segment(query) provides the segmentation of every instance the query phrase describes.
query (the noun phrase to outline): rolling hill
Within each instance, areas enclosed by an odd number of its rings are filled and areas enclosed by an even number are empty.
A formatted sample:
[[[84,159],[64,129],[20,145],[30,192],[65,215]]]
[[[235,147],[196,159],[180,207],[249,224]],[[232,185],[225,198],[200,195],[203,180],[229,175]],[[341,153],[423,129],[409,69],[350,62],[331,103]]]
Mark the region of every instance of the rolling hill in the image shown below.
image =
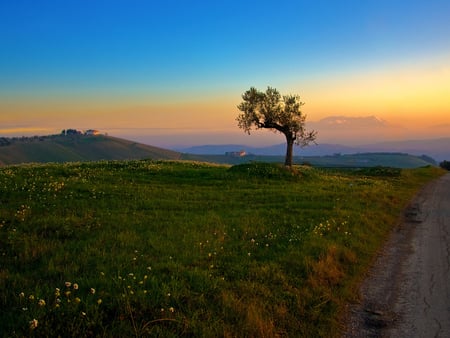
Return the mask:
[[[372,153],[374,152],[389,153],[393,152],[398,153],[405,153],[417,156],[425,155],[431,157],[438,162],[450,159],[450,138],[441,138],[437,139],[411,140],[379,143],[355,146],[347,146],[336,144],[319,143],[318,145],[312,145],[306,148],[294,147],[294,156],[326,156],[340,154]],[[253,147],[245,145],[234,144],[220,145],[203,145],[186,148],[179,148],[173,149],[184,153],[203,155],[215,155],[224,154],[227,152],[244,150],[249,154],[266,156],[267,155],[284,155],[286,150],[286,143],[282,143],[264,147]]]
[[[358,168],[382,166],[383,167],[408,168],[418,168],[436,164],[432,159],[425,157],[420,157],[404,153],[377,153],[363,153],[327,156],[294,156],[293,160],[295,164],[308,164],[316,167],[341,168]],[[240,157],[221,155],[204,155],[190,154],[182,153],[182,159],[189,160],[229,164],[240,164],[250,162],[275,162],[284,163],[284,156],[268,155],[248,155]]]
[[[52,136],[19,138],[10,139],[2,138],[2,142],[0,142],[0,165],[8,165],[34,162],[38,163],[55,162],[93,161],[104,160],[147,159],[179,159],[181,154],[177,152],[104,135],[50,135]]]
[[[36,137],[10,138],[0,138],[0,165],[10,165],[27,163],[70,162],[77,162],[107,160],[122,160],[143,159],[166,160],[187,160],[231,164],[238,164],[252,161],[273,162],[284,162],[284,155],[280,154],[285,145],[278,145],[265,149],[258,150],[254,148],[255,153],[249,153],[245,156],[239,157],[222,154],[217,154],[217,150],[238,150],[239,146],[226,145],[220,146],[210,146],[191,148],[192,152],[184,153],[160,148],[110,136],[100,135],[66,135],[62,134]],[[315,156],[294,156],[294,162],[299,164],[304,163],[322,167],[362,167],[385,166],[404,168],[412,168],[435,164],[432,159],[422,156],[415,156],[399,152],[394,153],[388,152],[373,152],[348,154],[336,152],[332,155],[325,155],[327,152],[320,152]],[[330,147],[325,146],[322,150],[344,150],[338,146]],[[202,152],[211,152],[211,154],[198,154]]]

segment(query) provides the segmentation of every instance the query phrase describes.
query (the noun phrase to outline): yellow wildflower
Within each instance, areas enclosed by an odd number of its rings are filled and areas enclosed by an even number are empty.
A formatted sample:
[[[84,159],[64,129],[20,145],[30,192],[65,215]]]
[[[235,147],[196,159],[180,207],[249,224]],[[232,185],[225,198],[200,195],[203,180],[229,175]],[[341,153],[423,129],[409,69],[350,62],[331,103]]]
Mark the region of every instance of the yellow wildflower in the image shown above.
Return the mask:
[[[29,322],[30,326],[31,331],[32,330],[35,329],[38,325],[38,320],[36,319],[34,319]]]

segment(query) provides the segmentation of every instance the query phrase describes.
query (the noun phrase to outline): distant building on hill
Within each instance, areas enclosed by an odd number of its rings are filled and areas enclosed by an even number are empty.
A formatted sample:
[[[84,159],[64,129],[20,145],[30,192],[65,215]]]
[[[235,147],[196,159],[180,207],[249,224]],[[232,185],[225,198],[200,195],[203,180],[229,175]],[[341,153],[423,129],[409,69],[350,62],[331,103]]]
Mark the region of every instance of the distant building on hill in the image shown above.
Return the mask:
[[[246,156],[247,152],[246,154],[245,150],[243,150],[239,151],[227,152],[225,154],[226,156],[235,157],[242,157]]]
[[[94,136],[101,135],[100,131],[91,129],[87,130],[86,130],[84,134],[88,136]]]

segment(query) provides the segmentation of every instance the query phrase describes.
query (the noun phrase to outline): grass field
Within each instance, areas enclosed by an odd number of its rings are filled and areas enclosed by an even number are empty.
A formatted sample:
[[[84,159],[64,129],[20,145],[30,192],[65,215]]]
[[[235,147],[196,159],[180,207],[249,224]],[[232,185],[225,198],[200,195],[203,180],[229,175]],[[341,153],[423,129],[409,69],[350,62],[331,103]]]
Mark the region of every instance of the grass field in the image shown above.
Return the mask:
[[[231,167],[192,162],[142,160],[62,164],[13,166],[0,168],[0,332],[3,337],[34,336],[91,337],[177,337],[184,336],[207,337],[331,337],[339,335],[341,318],[345,304],[358,298],[355,290],[375,252],[389,231],[398,222],[402,209],[424,183],[440,175],[443,171],[432,167],[409,170],[369,169],[362,171],[328,171],[298,166],[293,173],[275,164],[252,163]]]

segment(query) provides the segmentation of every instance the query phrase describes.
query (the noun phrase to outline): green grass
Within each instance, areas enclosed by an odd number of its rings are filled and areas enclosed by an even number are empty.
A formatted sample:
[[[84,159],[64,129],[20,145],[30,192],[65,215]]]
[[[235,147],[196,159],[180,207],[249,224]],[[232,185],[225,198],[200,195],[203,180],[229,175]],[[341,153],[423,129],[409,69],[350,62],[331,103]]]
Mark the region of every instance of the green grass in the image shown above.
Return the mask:
[[[255,163],[231,167],[192,162],[111,161],[105,162],[0,167],[0,334],[5,337],[40,336],[95,336],[210,337],[339,336],[341,315],[346,303],[356,299],[355,290],[375,252],[398,219],[402,209],[421,185],[444,172],[432,167],[411,170],[371,172],[329,171],[300,166],[289,172],[280,165]]]

